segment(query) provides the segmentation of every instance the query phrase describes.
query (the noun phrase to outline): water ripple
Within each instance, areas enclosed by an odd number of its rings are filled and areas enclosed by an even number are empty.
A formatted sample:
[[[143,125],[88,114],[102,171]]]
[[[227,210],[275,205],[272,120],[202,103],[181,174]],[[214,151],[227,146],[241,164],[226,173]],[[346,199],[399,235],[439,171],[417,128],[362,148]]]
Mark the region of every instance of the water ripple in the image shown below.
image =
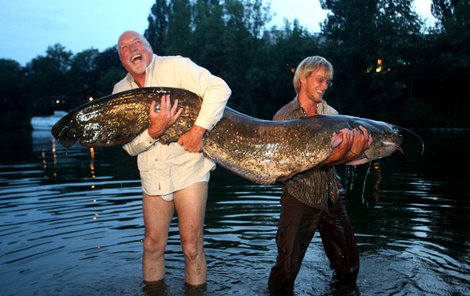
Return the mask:
[[[30,155],[19,163],[4,159],[0,165],[0,295],[142,295],[141,272],[142,241],[144,232],[141,205],[141,188],[134,158],[129,157],[120,149],[89,149],[76,146],[68,150],[59,147],[50,139],[35,138]],[[367,166],[361,166],[342,173],[343,179],[349,183],[348,208],[355,227],[361,258],[361,268],[356,289],[337,291],[328,284],[332,274],[318,232],[309,246],[296,283],[296,295],[470,295],[469,192],[468,188],[469,176],[453,170],[450,163],[432,161],[432,168],[425,162],[413,163],[395,158],[374,163],[367,175]],[[279,210],[280,185],[256,185],[218,168],[211,178],[206,215],[204,239],[209,272],[207,295],[268,295],[266,289],[268,275],[277,255],[275,239]],[[172,295],[184,295],[184,261],[175,217],[170,229],[166,255],[167,283]],[[438,170],[446,173],[435,176]]]

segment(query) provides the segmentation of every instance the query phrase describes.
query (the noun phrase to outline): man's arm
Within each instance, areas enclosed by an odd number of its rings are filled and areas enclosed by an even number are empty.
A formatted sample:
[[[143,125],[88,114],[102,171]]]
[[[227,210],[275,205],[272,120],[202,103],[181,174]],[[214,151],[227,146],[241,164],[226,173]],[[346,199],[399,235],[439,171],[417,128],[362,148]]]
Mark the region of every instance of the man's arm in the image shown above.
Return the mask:
[[[200,152],[202,149],[204,135],[206,131],[210,131],[222,117],[227,102],[231,94],[231,90],[225,81],[219,77],[213,75],[206,69],[194,63],[189,58],[182,58],[177,68],[178,73],[180,77],[184,77],[181,82],[181,86],[185,89],[191,90],[201,96],[203,99],[200,111],[194,125],[190,130],[179,137],[178,142],[187,152]]]

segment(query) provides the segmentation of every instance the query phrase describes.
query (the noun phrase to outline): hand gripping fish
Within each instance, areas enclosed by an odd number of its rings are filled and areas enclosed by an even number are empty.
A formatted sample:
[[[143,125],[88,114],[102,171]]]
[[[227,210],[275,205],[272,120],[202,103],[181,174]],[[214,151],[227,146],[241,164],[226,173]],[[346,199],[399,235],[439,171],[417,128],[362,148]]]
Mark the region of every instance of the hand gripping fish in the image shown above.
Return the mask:
[[[337,140],[332,135],[344,128],[353,129],[361,125],[367,129],[373,139],[371,146],[351,164],[359,164],[389,156],[400,147],[402,139],[399,128],[388,123],[344,115],[319,115],[307,118],[279,121],[262,120],[238,112],[226,106],[222,118],[212,130],[205,135],[202,149],[204,154],[225,168],[251,181],[261,184],[272,184],[284,178],[320,165],[333,151],[333,142]],[[184,108],[178,120],[158,139],[161,143],[166,144],[176,141],[181,134],[189,130],[194,123],[201,107],[202,99],[198,95],[182,89],[163,87],[148,87],[130,90],[104,97],[80,106],[63,117],[52,127],[52,133],[56,140],[67,148],[78,142],[83,146],[104,147],[126,144],[149,127],[148,112],[151,102],[156,100],[158,110],[161,96],[169,94],[172,102],[178,98],[178,106]]]

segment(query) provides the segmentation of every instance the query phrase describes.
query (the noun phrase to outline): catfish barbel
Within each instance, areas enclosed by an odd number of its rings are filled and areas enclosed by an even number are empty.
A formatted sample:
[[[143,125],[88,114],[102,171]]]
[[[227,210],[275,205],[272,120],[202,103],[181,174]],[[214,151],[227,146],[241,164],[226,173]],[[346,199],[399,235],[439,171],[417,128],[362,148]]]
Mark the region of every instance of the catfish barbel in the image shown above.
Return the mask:
[[[272,184],[295,174],[318,166],[332,154],[335,139],[332,135],[344,128],[353,129],[361,126],[365,127],[373,138],[372,144],[366,151],[350,164],[359,164],[389,156],[399,148],[402,138],[399,127],[383,122],[343,115],[318,115],[307,118],[279,121],[262,120],[240,113],[226,106],[222,118],[211,131],[205,134],[202,152],[217,163],[231,171],[251,181],[261,184]],[[52,128],[52,134],[62,146],[69,147],[78,141],[82,146],[107,147],[126,144],[149,127],[148,113],[151,102],[155,100],[157,110],[160,106],[160,97],[169,93],[172,103],[178,98],[178,106],[184,109],[178,119],[158,140],[163,144],[175,142],[181,134],[189,130],[197,118],[203,99],[191,92],[182,89],[163,87],[145,87],[114,94],[101,98],[78,107],[59,120]]]

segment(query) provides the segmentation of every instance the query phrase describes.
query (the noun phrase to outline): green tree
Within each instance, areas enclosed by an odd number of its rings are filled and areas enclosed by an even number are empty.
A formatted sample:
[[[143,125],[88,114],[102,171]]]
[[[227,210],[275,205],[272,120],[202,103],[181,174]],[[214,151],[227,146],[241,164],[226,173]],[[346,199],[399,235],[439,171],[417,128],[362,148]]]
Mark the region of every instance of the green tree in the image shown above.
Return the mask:
[[[459,28],[462,28],[470,26],[469,22],[470,20],[470,2],[467,0],[432,0],[431,11],[433,15],[438,21],[437,25],[439,29],[446,31],[452,31]]]
[[[220,65],[217,69],[222,77],[228,82],[233,91],[229,104],[235,108],[245,113],[259,117],[263,117],[265,113],[264,106],[271,98],[266,90],[266,87],[269,76],[274,74],[267,72],[270,62],[267,58],[268,40],[262,38],[262,29],[270,16],[264,5],[261,5],[261,1],[239,1],[233,0],[224,2],[224,13],[225,27],[219,40],[219,56]],[[214,55],[218,54],[214,50]]]
[[[341,112],[397,122],[400,115],[399,111],[410,96],[406,91],[412,77],[412,70],[409,66],[417,53],[417,47],[421,25],[417,14],[412,11],[411,7],[412,1],[408,0],[393,1],[389,0],[362,0],[353,2],[342,0],[321,0],[323,9],[330,9],[333,14],[329,15],[322,27],[322,34],[327,41],[323,44],[325,55],[331,59],[335,67],[335,85],[331,92],[335,105]]]
[[[28,117],[25,106],[27,105],[27,98],[24,94],[24,90],[22,86],[24,78],[22,66],[18,62],[7,59],[0,59],[0,128],[12,128],[25,127],[24,123]]]
[[[335,69],[334,78],[335,84],[330,90],[328,96],[330,102],[342,113],[353,114],[363,116],[366,112],[365,108],[366,102],[365,95],[365,91],[370,84],[369,78],[365,73],[373,61],[377,60],[377,41],[374,33],[376,30],[376,25],[375,21],[378,15],[377,0],[359,0],[354,2],[338,0],[321,0],[320,2],[323,9],[329,9],[332,13],[327,18],[321,26],[322,30],[321,35],[325,41],[322,46],[322,55],[331,61]]]
[[[246,24],[248,30],[252,36],[259,38],[262,36],[266,28],[266,24],[271,20],[270,6],[270,2],[264,5],[262,0],[253,0],[251,1],[239,1],[245,8],[245,17],[247,21]]]
[[[50,46],[46,51],[46,56],[39,56],[26,65],[25,71],[26,75],[25,80],[25,86],[28,91],[30,112],[34,115],[46,115],[51,114],[54,109],[68,109],[69,105],[68,83],[67,79],[68,77],[67,73],[70,68],[72,53],[59,44],[55,44],[54,46]]]
[[[268,73],[276,73],[269,76],[269,87],[267,90],[273,99],[271,103],[271,109],[268,113],[271,118],[278,109],[293,99],[296,94],[292,82],[296,67],[304,58],[308,56],[320,54],[319,36],[312,35],[295,20],[292,24],[286,21],[283,28],[278,30],[277,28],[271,32],[269,39],[271,44],[268,55],[270,63]]]
[[[223,53],[224,48],[223,37],[225,29],[225,25],[223,17],[223,7],[218,0],[196,0],[193,9],[194,30],[192,34],[192,44],[193,49],[197,49],[192,52],[192,58],[197,62],[207,68],[216,75],[220,75],[225,67],[225,57]]]
[[[156,3],[152,6],[150,14],[148,18],[149,25],[147,30],[145,31],[144,35],[147,39],[155,51],[162,55],[166,54],[164,50],[167,38],[169,19],[170,9],[168,4],[166,0],[156,0]]]
[[[94,60],[97,80],[96,86],[96,90],[91,94],[94,98],[103,96],[111,94],[114,84],[116,83],[124,77],[126,73],[120,62],[118,53],[116,47],[110,47],[96,56]]]
[[[466,0],[433,0],[432,7],[432,13],[436,18],[437,22],[435,30],[427,37],[427,41],[433,44],[432,51],[427,61],[423,61],[423,68],[427,70],[427,76],[422,85],[422,91],[426,97],[432,100],[433,105],[439,112],[443,119],[437,124],[440,126],[470,126],[470,111],[466,108],[461,107],[468,105],[467,99],[464,93],[466,93],[466,86],[470,78],[470,1]]]
[[[168,24],[168,33],[166,41],[162,48],[165,53],[169,55],[174,55],[191,56],[192,45],[191,14],[191,8],[189,0],[175,0],[171,2],[170,9],[170,14]]]
[[[80,105],[86,102],[96,91],[98,78],[95,60],[99,54],[98,49],[88,49],[76,54],[72,57],[68,73],[70,83],[68,91],[69,99],[69,106],[72,107]]]
[[[260,0],[156,0],[149,14],[149,26],[144,34],[158,54],[187,56],[227,81],[233,92],[228,105],[242,112],[269,120],[275,111],[294,96],[292,81],[294,67],[306,56],[319,54],[332,61],[335,69],[335,83],[326,96],[327,100],[342,113],[380,119],[409,127],[470,126],[470,109],[461,107],[467,105],[464,88],[470,79],[470,55],[469,0],[433,0],[432,12],[437,18],[436,27],[423,29],[423,24],[412,9],[412,0],[321,0],[321,6],[331,12],[323,24],[321,34],[311,34],[296,21],[280,27],[266,28],[270,18],[269,5]],[[115,83],[127,74],[122,67],[115,47],[111,47],[102,52],[93,49],[85,50],[74,55],[58,43],[47,49],[46,55],[36,57],[24,67],[11,60],[0,60],[0,126],[28,126],[30,115],[46,115],[59,108],[69,110],[85,102],[89,96],[96,98],[109,95]]]

